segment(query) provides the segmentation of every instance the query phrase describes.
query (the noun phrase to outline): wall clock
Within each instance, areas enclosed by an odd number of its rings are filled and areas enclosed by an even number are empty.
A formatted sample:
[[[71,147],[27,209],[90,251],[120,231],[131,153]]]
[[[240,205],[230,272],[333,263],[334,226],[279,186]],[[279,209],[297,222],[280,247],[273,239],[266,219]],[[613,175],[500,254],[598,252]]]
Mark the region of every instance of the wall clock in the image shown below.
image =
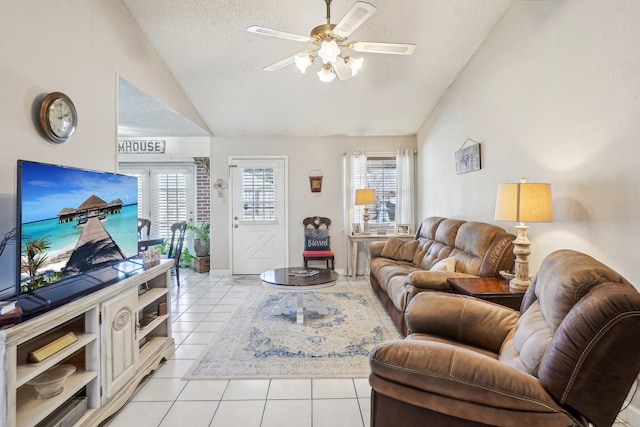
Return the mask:
[[[40,105],[39,116],[39,120],[40,126],[46,137],[51,141],[55,143],[63,143],[70,139],[76,130],[78,119],[77,112],[73,103],[68,96],[60,92],[52,92],[45,96]]]

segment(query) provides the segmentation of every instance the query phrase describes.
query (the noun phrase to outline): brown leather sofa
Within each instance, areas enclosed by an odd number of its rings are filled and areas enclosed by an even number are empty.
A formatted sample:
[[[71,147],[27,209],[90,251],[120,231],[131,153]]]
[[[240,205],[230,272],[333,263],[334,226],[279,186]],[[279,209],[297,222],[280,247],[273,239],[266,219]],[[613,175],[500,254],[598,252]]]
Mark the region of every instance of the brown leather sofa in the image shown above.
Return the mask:
[[[559,250],[547,256],[523,300],[521,313],[489,302],[459,295],[425,292],[414,297],[406,312],[410,333],[405,339],[386,342],[376,347],[370,356],[372,396],[371,426],[545,426],[611,426],[640,368],[640,294],[630,283],[614,271],[587,255],[571,250]]]
[[[408,333],[404,319],[405,309],[413,296],[423,291],[451,291],[446,279],[453,277],[497,277],[502,270],[512,271],[514,262],[513,245],[514,235],[497,226],[479,222],[470,222],[439,217],[431,217],[424,220],[417,230],[413,240],[405,241],[394,239],[370,243],[370,283],[398,328],[404,334]],[[439,266],[451,262],[446,272]]]

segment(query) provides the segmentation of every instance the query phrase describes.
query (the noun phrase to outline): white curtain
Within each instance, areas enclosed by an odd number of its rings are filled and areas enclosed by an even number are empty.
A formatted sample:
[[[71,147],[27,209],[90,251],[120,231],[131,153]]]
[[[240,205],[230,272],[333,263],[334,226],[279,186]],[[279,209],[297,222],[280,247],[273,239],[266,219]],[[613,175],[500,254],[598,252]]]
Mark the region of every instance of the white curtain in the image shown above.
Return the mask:
[[[414,180],[415,172],[415,156],[413,150],[407,149],[399,149],[396,154],[397,190],[397,195],[395,217],[396,224],[409,224],[414,232],[414,214],[415,184]]]
[[[343,199],[345,216],[344,217],[345,233],[344,237],[347,250],[348,261],[351,257],[351,247],[348,243],[347,235],[352,233],[352,226],[353,222],[360,222],[363,212],[363,206],[355,206],[355,190],[366,187],[367,183],[367,169],[366,171],[367,159],[365,153],[358,151],[350,153],[344,153],[343,160],[343,164],[344,194]],[[357,263],[359,267],[358,273],[363,274],[366,268],[364,260]],[[361,244],[357,256],[361,259],[366,258],[362,253],[364,249]],[[350,260],[347,263],[350,269]]]
[[[363,213],[363,206],[355,206],[355,190],[367,187],[367,175],[366,164],[367,158],[365,154],[359,151],[346,154],[345,165],[346,169],[345,178],[346,209],[345,224],[348,233],[352,233],[352,224],[355,218],[361,218]]]

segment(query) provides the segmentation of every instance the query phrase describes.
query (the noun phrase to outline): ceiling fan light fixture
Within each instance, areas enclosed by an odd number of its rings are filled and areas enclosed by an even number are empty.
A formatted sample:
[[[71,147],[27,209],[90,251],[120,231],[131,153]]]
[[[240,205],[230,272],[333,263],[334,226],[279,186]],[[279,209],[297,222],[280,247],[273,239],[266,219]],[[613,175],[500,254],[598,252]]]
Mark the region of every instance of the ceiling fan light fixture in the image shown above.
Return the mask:
[[[354,76],[355,76],[362,67],[364,59],[363,57],[358,58],[350,57],[346,57],[345,60],[345,64],[351,69],[353,77]]]
[[[318,52],[318,56],[323,60],[323,64],[331,63],[335,63],[337,59],[337,56],[341,53],[338,45],[335,40],[322,40],[320,48]]]
[[[325,64],[320,71],[317,72],[318,78],[319,76],[320,81],[327,83],[331,82],[335,79],[336,75],[333,71],[333,70],[329,64]]]
[[[376,11],[377,7],[365,1],[357,0],[352,7],[337,24],[332,24],[330,6],[333,0],[323,0],[326,5],[326,23],[317,26],[312,29],[309,36],[302,36],[259,26],[250,26],[247,31],[262,35],[312,44],[313,47],[265,67],[265,71],[274,71],[294,63],[299,70],[304,74],[309,66],[315,61],[316,57],[320,57],[323,63],[322,69],[316,73],[322,82],[332,82],[336,76],[340,80],[346,80],[356,76],[363,66],[363,58],[355,58],[343,55],[343,49],[355,52],[400,55],[410,55],[414,53],[415,44],[362,41],[347,42],[352,33],[371,17]]]
[[[301,72],[301,73],[305,74],[306,69],[311,65],[313,61],[313,56],[305,54],[300,54],[295,56],[294,59],[296,66]]]

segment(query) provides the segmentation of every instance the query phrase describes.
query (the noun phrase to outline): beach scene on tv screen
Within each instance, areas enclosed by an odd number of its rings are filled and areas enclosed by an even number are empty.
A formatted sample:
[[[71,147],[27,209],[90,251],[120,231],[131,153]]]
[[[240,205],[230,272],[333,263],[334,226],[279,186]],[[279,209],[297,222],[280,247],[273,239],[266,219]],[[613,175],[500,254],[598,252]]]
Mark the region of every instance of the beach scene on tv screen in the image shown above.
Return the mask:
[[[21,259],[20,288],[24,292],[54,283],[66,278],[110,265],[137,254],[137,181],[135,177],[28,162],[23,162],[21,174],[21,199],[19,208],[21,212]]]

